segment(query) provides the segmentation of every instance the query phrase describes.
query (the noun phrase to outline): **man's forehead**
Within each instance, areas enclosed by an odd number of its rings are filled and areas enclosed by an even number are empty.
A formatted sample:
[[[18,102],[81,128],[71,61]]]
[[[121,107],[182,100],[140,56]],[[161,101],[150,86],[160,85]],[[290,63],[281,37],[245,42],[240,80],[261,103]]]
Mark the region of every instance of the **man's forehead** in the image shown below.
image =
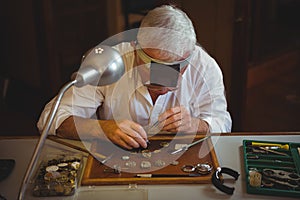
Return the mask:
[[[149,56],[152,58],[169,63],[171,63],[175,61],[180,61],[186,59],[180,56],[174,53],[167,50],[151,48],[143,48],[142,50]]]

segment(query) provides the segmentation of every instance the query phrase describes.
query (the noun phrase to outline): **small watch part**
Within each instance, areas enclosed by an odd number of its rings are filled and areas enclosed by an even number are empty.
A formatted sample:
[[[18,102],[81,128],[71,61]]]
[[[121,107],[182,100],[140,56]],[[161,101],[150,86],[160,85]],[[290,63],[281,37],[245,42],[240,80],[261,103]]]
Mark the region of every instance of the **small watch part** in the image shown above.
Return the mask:
[[[70,175],[75,176],[73,177],[77,176],[77,171],[73,170],[71,170],[70,173]]]
[[[60,184],[57,184],[57,186],[56,184],[54,188],[56,193],[63,193],[64,191],[64,186]]]
[[[160,145],[162,147],[168,147],[169,146],[169,142],[161,142]]]
[[[48,181],[56,179],[61,177],[61,174],[60,173],[56,171],[51,171],[53,172],[47,172],[44,176],[44,180]]]
[[[122,156],[122,160],[129,160],[131,158],[128,156]]]
[[[69,180],[68,175],[70,175],[66,172],[61,172],[61,176],[55,180],[60,183],[64,183],[68,181]]]
[[[146,158],[151,158],[151,156],[152,156],[150,151],[146,149],[147,150],[142,150],[142,152],[141,152],[143,157]]]
[[[46,171],[49,172],[53,172],[58,170],[60,168],[56,165],[53,165],[46,167]]]
[[[121,166],[117,165],[114,165],[113,167],[114,173],[119,174],[121,173]]]
[[[75,185],[75,179],[71,179],[69,180],[71,185]]]
[[[151,168],[151,163],[148,161],[142,161],[141,164],[141,168],[146,169]]]
[[[74,161],[74,163],[73,161],[71,165],[72,167],[72,168],[76,170],[79,169],[80,165],[80,162],[76,161]]]
[[[162,167],[166,165],[166,163],[162,160],[159,160],[155,161],[154,165],[157,167]]]
[[[106,168],[102,171],[106,173],[111,173],[120,174],[121,172],[121,167],[118,165],[114,165],[113,168]]]
[[[181,168],[182,171],[184,172],[191,173],[189,172],[194,172],[195,171],[195,167],[192,165],[183,165]]]
[[[250,186],[255,187],[260,187],[262,183],[262,174],[256,170],[249,170],[249,182]]]
[[[207,163],[200,163],[196,165],[195,168],[197,172],[198,173],[202,175],[205,175],[210,173],[213,167],[209,164]]]
[[[64,196],[65,195],[69,196],[70,194],[74,193],[74,187],[70,186],[65,186],[64,190],[65,188],[64,192]]]
[[[181,149],[187,146],[189,144],[175,144],[174,150],[175,149],[176,150]]]
[[[134,161],[127,161],[125,164],[126,167],[128,167],[132,168],[136,166],[136,162]]]
[[[64,163],[66,162],[57,164],[58,167],[63,168],[68,166],[68,163]]]
[[[153,153],[160,153],[162,151],[159,149],[155,150],[154,149]]]
[[[174,166],[178,165],[179,163],[179,161],[175,160],[170,163],[170,164]]]

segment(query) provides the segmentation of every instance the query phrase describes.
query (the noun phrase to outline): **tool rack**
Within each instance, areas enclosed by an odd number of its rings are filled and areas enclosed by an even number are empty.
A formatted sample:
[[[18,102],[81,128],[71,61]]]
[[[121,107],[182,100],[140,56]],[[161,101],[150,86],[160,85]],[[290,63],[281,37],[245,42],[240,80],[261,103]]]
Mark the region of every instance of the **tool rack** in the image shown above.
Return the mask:
[[[277,196],[300,197],[300,143],[265,141],[247,140],[243,140],[243,146],[244,164],[246,176],[246,185],[247,193],[254,194],[274,195]]]

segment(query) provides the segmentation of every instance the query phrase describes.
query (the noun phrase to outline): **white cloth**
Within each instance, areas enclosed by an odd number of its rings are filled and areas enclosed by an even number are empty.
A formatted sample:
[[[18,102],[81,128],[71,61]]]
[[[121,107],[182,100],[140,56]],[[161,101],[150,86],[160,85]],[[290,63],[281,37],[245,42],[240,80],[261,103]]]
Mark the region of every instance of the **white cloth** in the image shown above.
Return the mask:
[[[218,65],[213,58],[208,55],[201,47],[197,46],[194,51],[190,59],[190,63],[183,74],[178,90],[170,92],[159,96],[154,105],[153,104],[149,93],[147,89],[143,84],[139,73],[134,65],[135,56],[134,49],[130,43],[120,43],[114,47],[122,54],[126,72],[119,81],[111,85],[98,87],[88,85],[81,88],[72,87],[65,93],[52,126],[48,134],[55,134],[55,131],[65,119],[72,115],[79,116],[85,118],[95,118],[98,106],[100,106],[98,116],[102,119],[113,119],[117,120],[128,119],[132,120],[144,126],[155,122],[160,114],[167,109],[176,106],[183,105],[189,110],[192,116],[205,120],[209,124],[210,132],[230,132],[232,123],[230,115],[227,111],[227,106],[222,73]],[[54,100],[53,98],[45,107],[40,117],[37,125],[40,131],[42,131]],[[145,67],[144,65],[138,67]]]

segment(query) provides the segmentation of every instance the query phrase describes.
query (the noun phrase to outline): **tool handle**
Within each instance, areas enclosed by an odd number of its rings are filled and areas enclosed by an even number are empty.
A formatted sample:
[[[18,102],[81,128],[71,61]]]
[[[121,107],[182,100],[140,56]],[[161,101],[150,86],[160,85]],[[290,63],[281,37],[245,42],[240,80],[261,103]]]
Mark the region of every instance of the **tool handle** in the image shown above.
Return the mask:
[[[283,149],[289,150],[289,145],[288,144],[284,144],[270,143],[256,142],[252,142],[252,145],[255,146],[276,146]]]

